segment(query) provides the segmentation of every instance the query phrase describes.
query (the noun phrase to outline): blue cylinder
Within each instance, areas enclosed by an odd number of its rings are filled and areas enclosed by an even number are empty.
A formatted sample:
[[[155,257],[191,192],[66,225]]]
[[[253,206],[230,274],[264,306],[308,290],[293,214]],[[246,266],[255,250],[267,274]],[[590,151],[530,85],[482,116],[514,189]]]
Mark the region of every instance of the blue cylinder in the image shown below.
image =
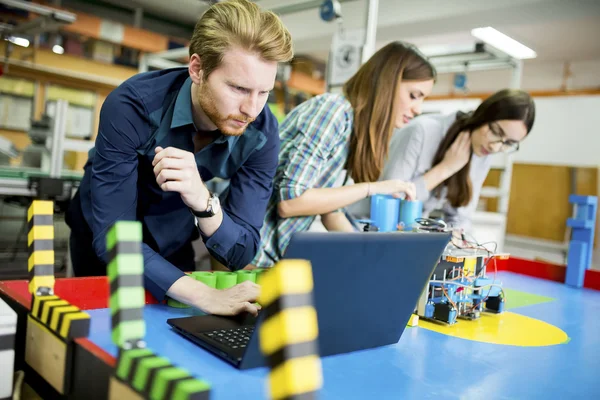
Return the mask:
[[[417,200],[403,200],[400,202],[398,223],[402,226],[401,230],[413,230],[416,224],[415,220],[422,217],[423,203]]]
[[[400,200],[390,195],[375,195],[371,197],[371,219],[380,232],[387,232],[396,231],[397,227],[400,207]]]

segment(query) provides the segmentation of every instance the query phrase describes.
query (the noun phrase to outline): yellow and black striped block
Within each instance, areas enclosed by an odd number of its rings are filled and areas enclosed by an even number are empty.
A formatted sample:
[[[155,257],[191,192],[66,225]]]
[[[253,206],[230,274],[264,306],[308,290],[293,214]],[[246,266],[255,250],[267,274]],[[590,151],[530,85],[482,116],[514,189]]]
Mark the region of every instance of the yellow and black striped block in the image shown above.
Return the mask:
[[[313,285],[311,263],[305,260],[283,260],[270,270],[261,275],[261,293],[259,299],[264,319],[259,329],[261,351],[265,356],[270,370],[269,379],[270,397],[276,400],[287,399],[313,399],[322,385],[321,361],[318,352],[318,328],[317,315],[313,305],[312,295]]]
[[[195,378],[187,371],[171,364],[168,359],[155,355],[150,349],[133,349],[129,350],[120,350],[116,371],[117,378],[133,389],[144,398],[155,400],[177,399],[182,400],[205,400],[210,398],[210,384],[205,381]]]
[[[90,327],[90,316],[75,306],[55,295],[34,296],[32,299],[32,306],[31,315],[48,328],[64,341],[71,339],[88,336]]]
[[[27,216],[28,226],[28,249],[29,253],[28,266],[29,277],[30,281],[29,286],[29,292],[34,295],[53,294],[54,286],[54,250],[53,201],[48,201],[34,200],[29,207]]]

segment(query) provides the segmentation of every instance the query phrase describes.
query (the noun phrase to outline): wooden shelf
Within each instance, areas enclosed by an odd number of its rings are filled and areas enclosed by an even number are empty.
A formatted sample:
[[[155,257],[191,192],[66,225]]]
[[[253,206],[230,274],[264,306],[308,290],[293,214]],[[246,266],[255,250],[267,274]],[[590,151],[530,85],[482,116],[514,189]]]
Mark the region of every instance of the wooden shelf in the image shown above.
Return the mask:
[[[132,26],[102,19],[95,16],[78,11],[62,7],[50,6],[76,14],[76,20],[72,23],[64,26],[60,29],[67,32],[77,33],[84,36],[125,46],[145,52],[152,53],[164,51],[168,50],[169,37],[147,30],[136,28]],[[45,1],[35,0],[34,3],[45,5],[50,5]],[[110,25],[110,28],[105,28],[106,25]],[[119,31],[123,34],[114,33]],[[109,31],[113,33],[108,34]]]

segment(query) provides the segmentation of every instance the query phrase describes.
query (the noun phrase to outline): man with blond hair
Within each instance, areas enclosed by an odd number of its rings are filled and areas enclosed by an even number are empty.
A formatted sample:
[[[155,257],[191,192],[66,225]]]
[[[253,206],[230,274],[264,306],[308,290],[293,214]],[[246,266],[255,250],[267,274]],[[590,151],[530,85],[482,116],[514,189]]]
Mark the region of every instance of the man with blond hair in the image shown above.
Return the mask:
[[[279,142],[277,121],[265,104],[274,84],[278,62],[290,61],[293,55],[291,36],[277,16],[246,0],[233,0],[214,4],[203,14],[195,27],[189,48],[190,60],[188,67],[141,73],[125,81],[107,97],[101,109],[98,136],[85,168],[84,178],[67,214],[67,222],[71,228],[70,246],[74,272],[78,276],[105,275],[108,255],[105,246],[107,230],[118,220],[139,220],[143,226],[143,249],[146,288],[160,301],[166,296],[213,314],[230,315],[245,311],[256,314],[258,310],[254,304],[259,287],[249,281],[226,290],[213,289],[181,272],[194,269],[194,253],[191,242],[200,235],[211,255],[232,270],[246,266],[256,253],[267,203],[272,191],[273,179],[278,162]],[[216,177],[228,179],[230,183],[223,203],[204,184]]]

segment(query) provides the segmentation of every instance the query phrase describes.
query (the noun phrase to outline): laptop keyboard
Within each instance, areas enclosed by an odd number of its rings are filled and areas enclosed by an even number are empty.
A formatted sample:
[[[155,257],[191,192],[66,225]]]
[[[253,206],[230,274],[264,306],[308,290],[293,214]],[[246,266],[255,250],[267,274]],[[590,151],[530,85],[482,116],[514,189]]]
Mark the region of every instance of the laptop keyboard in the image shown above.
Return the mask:
[[[246,327],[242,327],[231,329],[222,330],[218,330],[210,332],[205,332],[200,335],[205,336],[222,344],[233,349],[244,349],[249,342],[251,337],[254,330],[254,326],[248,326]]]

